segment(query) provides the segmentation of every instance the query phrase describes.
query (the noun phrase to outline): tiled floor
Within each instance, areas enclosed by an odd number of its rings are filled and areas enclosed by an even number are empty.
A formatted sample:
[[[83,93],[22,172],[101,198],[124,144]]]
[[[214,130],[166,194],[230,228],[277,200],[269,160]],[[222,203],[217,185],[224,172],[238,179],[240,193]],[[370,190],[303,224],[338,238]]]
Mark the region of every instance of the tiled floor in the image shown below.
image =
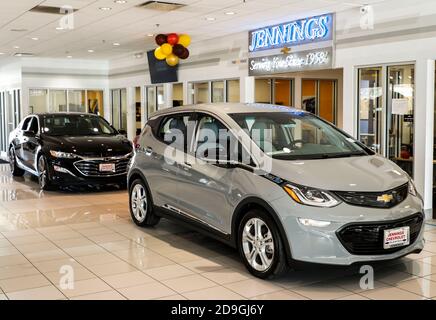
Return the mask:
[[[13,180],[6,165],[0,165],[0,299],[296,299],[423,299],[436,298],[436,226],[426,225],[426,250],[418,255],[412,255],[397,261],[377,265],[374,273],[375,281],[373,290],[364,290],[359,285],[361,277],[357,269],[318,267],[297,271],[291,271],[284,277],[271,281],[264,281],[254,278],[247,273],[234,250],[218,242],[164,220],[154,229],[140,229],[132,223],[129,216],[126,191],[111,190],[101,191],[72,191],[40,192],[36,182],[28,176]]]

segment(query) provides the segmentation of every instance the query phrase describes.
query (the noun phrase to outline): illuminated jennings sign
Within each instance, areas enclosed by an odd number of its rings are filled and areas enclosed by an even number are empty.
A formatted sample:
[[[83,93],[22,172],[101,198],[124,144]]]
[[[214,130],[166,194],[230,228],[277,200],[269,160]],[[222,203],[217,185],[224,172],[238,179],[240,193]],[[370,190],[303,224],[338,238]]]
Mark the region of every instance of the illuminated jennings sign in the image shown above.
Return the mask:
[[[278,48],[286,46],[292,46],[315,42],[332,40],[333,32],[333,15],[331,14],[324,15],[308,18],[298,20],[255,30],[249,32],[249,51],[252,52],[263,50]]]
[[[332,47],[327,48],[304,51],[297,52],[285,55],[276,55],[252,58],[249,59],[249,75],[252,76],[267,75],[277,73],[293,72],[314,69],[332,68]]]

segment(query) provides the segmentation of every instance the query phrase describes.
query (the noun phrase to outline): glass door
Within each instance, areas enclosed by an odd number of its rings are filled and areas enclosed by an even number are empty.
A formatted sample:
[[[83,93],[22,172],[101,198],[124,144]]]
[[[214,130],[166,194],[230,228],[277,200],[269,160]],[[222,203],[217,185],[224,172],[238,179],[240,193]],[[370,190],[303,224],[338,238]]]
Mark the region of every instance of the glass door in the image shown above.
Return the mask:
[[[332,123],[336,123],[336,94],[337,80],[311,79],[302,79],[302,108],[307,111],[317,115],[327,121]]]
[[[383,94],[382,81],[382,67],[369,68],[359,69],[359,94],[359,140],[377,153],[382,153],[382,98]]]
[[[411,176],[413,177],[414,133],[414,97],[415,93],[414,74],[414,65],[404,65],[400,66],[387,66],[388,82],[387,127],[388,134],[387,149],[387,156]]]

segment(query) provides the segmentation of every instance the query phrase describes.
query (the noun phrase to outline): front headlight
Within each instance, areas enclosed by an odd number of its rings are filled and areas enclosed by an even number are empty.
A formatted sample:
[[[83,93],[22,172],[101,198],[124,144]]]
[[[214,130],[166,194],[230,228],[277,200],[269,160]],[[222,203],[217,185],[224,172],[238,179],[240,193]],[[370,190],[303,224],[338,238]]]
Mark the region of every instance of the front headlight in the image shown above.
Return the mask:
[[[51,150],[50,151],[51,156],[56,158],[60,158],[73,159],[78,157],[76,155],[72,153],[63,152]]]
[[[416,188],[412,180],[409,180],[408,186],[408,190],[409,194],[410,194],[415,197],[418,195]]]
[[[291,184],[286,184],[283,188],[293,200],[300,204],[311,206],[320,207],[324,207],[328,208],[336,206],[342,202],[329,192],[324,190],[320,190],[315,188],[308,187]]]

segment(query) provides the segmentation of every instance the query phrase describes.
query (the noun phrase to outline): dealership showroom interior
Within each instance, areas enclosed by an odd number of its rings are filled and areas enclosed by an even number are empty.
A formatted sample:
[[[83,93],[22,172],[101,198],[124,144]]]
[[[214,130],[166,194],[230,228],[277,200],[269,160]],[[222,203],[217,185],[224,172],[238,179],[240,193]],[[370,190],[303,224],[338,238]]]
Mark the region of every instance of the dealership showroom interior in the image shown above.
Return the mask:
[[[436,300],[436,112],[436,4],[434,0],[77,0],[1,0],[0,5],[0,301],[9,305],[11,300],[172,300],[181,303],[205,300]]]

